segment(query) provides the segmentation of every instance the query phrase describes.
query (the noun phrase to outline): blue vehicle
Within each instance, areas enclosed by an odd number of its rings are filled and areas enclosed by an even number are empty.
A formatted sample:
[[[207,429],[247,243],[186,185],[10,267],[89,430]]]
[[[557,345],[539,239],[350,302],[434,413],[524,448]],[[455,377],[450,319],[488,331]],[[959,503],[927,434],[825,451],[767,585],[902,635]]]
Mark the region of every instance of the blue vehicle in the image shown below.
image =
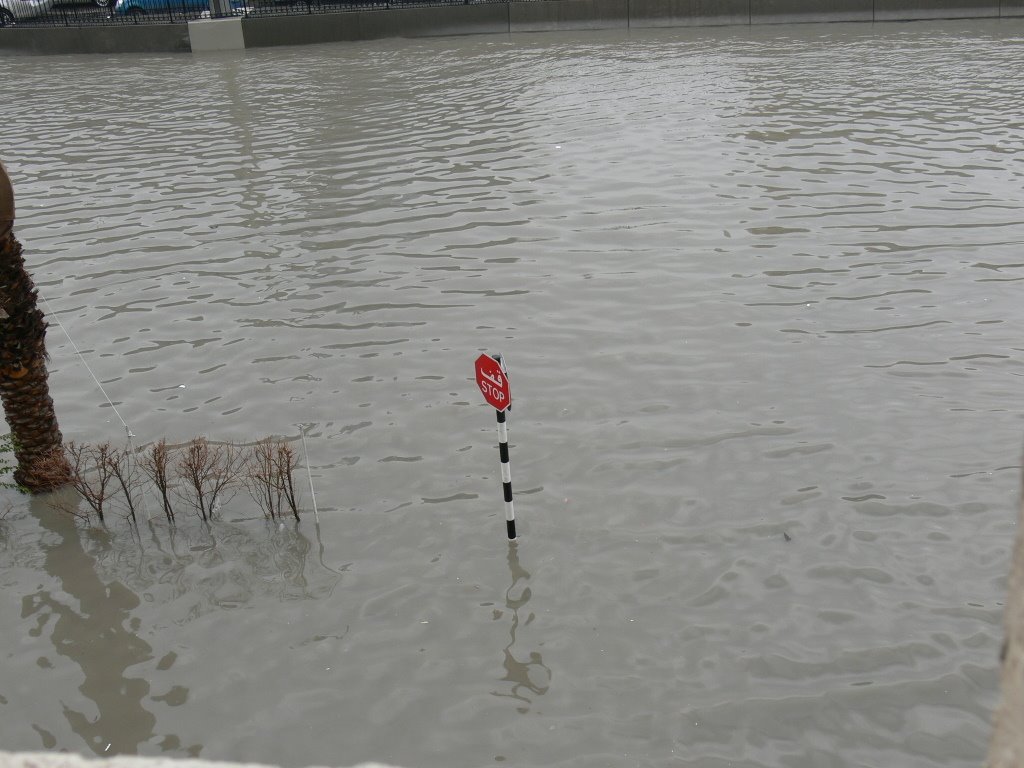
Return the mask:
[[[152,16],[162,18],[172,18],[176,17],[193,19],[211,15],[211,0],[117,0],[112,12],[116,16],[124,16],[137,20],[147,16]],[[245,10],[245,0],[230,0],[230,13],[236,14]],[[216,6],[227,7],[229,3],[223,3],[219,0],[212,0]]]

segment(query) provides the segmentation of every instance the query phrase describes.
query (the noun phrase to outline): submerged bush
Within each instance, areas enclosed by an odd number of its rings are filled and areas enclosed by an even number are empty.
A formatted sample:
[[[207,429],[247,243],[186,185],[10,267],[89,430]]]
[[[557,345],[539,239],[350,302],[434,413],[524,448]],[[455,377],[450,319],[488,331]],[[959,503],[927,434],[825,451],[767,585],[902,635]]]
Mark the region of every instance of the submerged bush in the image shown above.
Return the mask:
[[[62,466],[70,466],[70,484],[88,507],[84,512],[78,512],[78,501],[59,504],[63,509],[87,521],[94,514],[102,523],[108,511],[116,509],[132,522],[136,522],[136,510],[145,504],[147,492],[156,496],[169,523],[173,524],[176,518],[172,498],[190,508],[205,522],[211,521],[241,486],[247,488],[258,508],[271,520],[281,520],[287,512],[299,521],[300,509],[294,478],[298,463],[295,451],[284,438],[266,438],[250,444],[211,442],[202,436],[181,445],[169,446],[164,439],[140,450],[128,445],[119,448],[107,442],[99,444],[67,442],[55,460]]]

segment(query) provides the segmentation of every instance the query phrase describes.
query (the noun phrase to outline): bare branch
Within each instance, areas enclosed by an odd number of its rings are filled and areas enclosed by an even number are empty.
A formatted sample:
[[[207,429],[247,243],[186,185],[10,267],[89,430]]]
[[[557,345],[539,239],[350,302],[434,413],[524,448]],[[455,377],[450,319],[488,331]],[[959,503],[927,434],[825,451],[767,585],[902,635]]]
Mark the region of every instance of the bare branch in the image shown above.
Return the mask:
[[[188,500],[196,509],[204,521],[211,519],[221,503],[226,503],[224,496],[238,476],[244,457],[233,444],[211,444],[203,437],[196,437],[185,446],[176,466],[179,476],[185,481],[190,494]]]
[[[297,496],[293,480],[293,474],[298,461],[294,450],[290,444],[282,440],[277,442],[274,460],[275,479],[281,496],[287,504],[297,522],[299,518],[299,513],[297,501]]]
[[[174,514],[170,499],[170,456],[165,439],[161,439],[139,457],[139,466],[155,485],[160,495],[164,511],[168,521],[174,523]]]
[[[117,483],[124,497],[128,513],[133,523],[137,523],[136,513],[138,490],[139,471],[130,448],[127,446],[121,449],[113,448],[105,458],[110,473]]]
[[[178,475],[185,483],[192,496],[187,500],[193,505],[204,521],[208,520],[208,513],[204,489],[207,476],[213,471],[208,442],[204,438],[198,437],[190,441],[185,447],[176,465]]]
[[[66,461],[66,466],[70,466],[70,483],[102,522],[113,476],[111,469],[111,455],[115,451],[108,442],[95,445],[78,443],[71,441],[64,446],[62,451],[56,451],[44,460],[44,465],[48,468],[52,465],[58,472],[62,462]]]
[[[270,438],[265,438],[254,444],[244,468],[243,480],[252,498],[268,518],[274,519],[280,514],[280,494],[277,489],[274,480],[275,456],[274,441]]]
[[[245,460],[245,455],[235,445],[228,443],[221,443],[214,446],[213,450],[215,471],[209,480],[207,487],[209,495],[209,506],[212,514],[223,504],[227,503],[234,496],[235,490],[233,486],[237,480]]]

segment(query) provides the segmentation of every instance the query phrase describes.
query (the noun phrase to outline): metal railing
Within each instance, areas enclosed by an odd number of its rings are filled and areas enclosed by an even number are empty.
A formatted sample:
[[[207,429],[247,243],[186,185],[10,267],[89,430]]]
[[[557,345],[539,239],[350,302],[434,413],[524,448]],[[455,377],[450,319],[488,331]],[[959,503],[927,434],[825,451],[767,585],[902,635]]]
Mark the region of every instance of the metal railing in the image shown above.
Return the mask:
[[[475,4],[495,0],[27,0],[0,0],[0,26],[38,27],[43,26],[62,26],[73,27],[153,23],[179,23],[194,19],[229,16],[301,15],[403,7]],[[31,5],[30,12],[26,12],[25,5]]]
[[[21,15],[0,25],[21,27],[64,26],[75,27],[128,24],[144,22],[149,23],[174,23],[210,16],[209,0],[140,0],[136,6],[128,7],[123,3],[115,6],[117,0],[78,0],[59,2],[51,0],[33,0],[39,4],[39,12],[29,15]],[[0,15],[5,2],[0,0]]]

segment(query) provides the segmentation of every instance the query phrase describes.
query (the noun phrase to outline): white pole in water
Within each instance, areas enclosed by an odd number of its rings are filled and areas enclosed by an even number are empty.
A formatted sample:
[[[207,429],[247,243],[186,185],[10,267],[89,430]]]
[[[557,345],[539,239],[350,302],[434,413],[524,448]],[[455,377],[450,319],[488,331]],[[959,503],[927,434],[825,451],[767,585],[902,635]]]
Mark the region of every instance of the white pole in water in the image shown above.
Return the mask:
[[[304,458],[306,466],[314,514],[316,523],[319,524],[319,518],[309,460],[309,454],[306,446],[305,433],[305,426],[300,423],[300,433],[303,449]]]

